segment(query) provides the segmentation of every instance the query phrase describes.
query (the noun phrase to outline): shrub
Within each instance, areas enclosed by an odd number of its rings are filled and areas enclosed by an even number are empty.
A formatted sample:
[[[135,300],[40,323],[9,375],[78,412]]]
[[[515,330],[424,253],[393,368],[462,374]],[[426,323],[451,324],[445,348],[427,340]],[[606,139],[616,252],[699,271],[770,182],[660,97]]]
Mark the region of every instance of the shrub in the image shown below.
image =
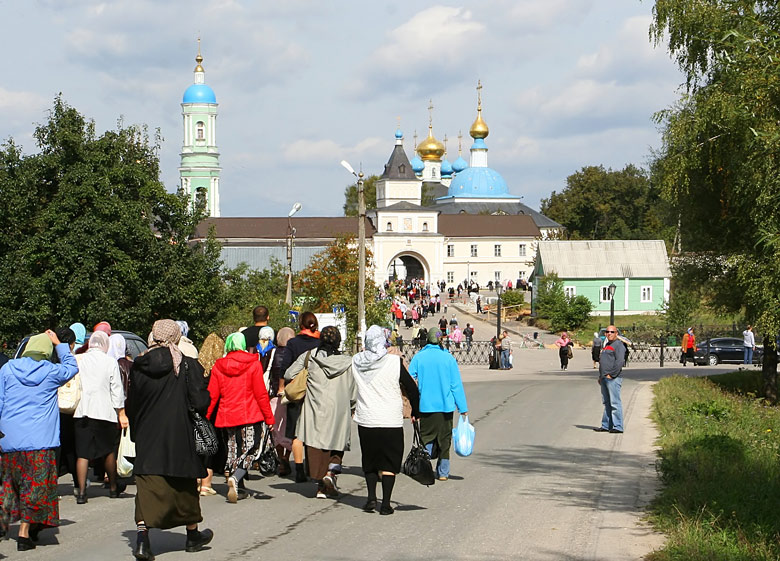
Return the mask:
[[[584,296],[567,297],[563,289],[563,282],[553,273],[542,278],[536,300],[536,311],[538,316],[550,320],[550,329],[554,331],[565,329],[576,329],[587,322],[594,305]]]

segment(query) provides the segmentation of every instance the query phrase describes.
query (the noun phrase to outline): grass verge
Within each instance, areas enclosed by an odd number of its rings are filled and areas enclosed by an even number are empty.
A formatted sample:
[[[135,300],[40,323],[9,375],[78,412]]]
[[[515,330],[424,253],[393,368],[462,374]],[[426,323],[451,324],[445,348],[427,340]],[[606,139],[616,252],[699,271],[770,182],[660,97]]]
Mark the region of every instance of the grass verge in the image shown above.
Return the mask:
[[[659,428],[660,457],[657,468],[665,487],[651,506],[651,520],[657,528],[670,536],[665,547],[646,558],[651,561],[711,561],[716,560],[751,561],[780,559],[780,465],[780,409],[765,404],[754,392],[760,385],[760,372],[743,371],[709,378],[685,378],[677,376],[663,379],[654,386],[655,400],[652,416]]]

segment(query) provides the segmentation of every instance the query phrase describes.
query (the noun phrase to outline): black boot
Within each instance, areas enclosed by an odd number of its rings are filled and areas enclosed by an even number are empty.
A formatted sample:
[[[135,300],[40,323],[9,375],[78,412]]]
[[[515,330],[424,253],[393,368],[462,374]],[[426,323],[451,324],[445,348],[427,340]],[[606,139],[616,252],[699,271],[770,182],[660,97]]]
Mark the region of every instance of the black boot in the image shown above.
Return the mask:
[[[17,551],[25,551],[32,550],[36,548],[36,546],[33,542],[29,537],[21,537],[20,535],[17,539]]]
[[[134,555],[136,559],[144,561],[150,561],[154,560],[154,556],[151,550],[150,543],[147,530],[143,532],[138,532],[136,549]]]
[[[185,548],[185,552],[194,552],[201,551],[213,538],[213,532],[208,529],[201,531],[195,530],[187,530],[187,538]]]

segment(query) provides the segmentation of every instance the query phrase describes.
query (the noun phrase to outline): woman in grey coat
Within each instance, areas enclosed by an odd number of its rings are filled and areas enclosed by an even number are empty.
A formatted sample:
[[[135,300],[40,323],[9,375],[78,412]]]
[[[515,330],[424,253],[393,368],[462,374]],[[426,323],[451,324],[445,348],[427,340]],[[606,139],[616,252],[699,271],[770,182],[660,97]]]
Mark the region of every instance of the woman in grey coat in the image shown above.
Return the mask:
[[[351,369],[352,358],[339,352],[341,337],[337,328],[329,326],[321,330],[319,347],[303,354],[287,369],[284,377],[288,383],[303,369],[308,357],[308,371],[307,388],[295,434],[305,443],[310,477],[318,482],[317,498],[338,498],[337,476],[341,473],[343,454],[350,449],[351,425],[351,414],[356,402],[357,391]]]

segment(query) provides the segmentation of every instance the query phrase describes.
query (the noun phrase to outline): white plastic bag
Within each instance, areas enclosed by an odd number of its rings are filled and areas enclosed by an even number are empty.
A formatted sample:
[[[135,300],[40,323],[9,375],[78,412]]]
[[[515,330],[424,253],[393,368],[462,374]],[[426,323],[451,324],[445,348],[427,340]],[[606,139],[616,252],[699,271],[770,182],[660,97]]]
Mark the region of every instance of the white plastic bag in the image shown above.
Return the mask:
[[[475,428],[469,422],[468,415],[460,415],[457,427],[454,428],[452,432],[452,439],[454,444],[454,448],[457,455],[465,457],[472,454],[475,436]]]
[[[129,427],[123,430],[119,446],[117,458],[117,475],[122,478],[126,478],[132,476],[133,472],[133,463],[127,458],[134,459],[136,456],[135,443],[131,440]]]

